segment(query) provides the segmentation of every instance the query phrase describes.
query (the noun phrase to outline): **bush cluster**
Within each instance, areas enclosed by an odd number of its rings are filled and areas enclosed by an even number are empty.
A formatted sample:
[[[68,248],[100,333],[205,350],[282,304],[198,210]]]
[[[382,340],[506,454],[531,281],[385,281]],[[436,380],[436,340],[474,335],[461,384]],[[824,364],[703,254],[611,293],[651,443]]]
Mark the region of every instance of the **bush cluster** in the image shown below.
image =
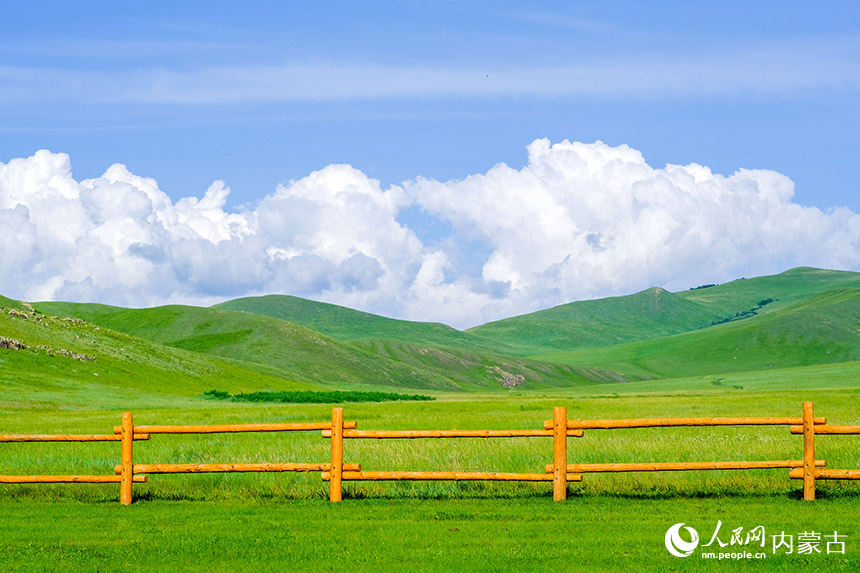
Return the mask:
[[[318,403],[367,402],[402,401],[423,401],[436,400],[431,396],[417,394],[413,395],[379,392],[345,391],[274,391],[243,393],[232,395],[227,392],[212,389],[203,393],[203,397],[209,399],[229,400],[236,402],[273,403]]]

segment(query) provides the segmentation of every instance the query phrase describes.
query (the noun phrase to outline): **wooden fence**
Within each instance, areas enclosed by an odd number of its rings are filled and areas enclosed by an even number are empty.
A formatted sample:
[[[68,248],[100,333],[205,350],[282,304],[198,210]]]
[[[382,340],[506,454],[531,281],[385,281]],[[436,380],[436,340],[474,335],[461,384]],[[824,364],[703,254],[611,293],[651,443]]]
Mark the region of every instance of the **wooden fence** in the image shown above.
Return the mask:
[[[132,450],[132,441],[137,440],[150,440],[150,435],[141,433],[135,434],[133,429],[131,413],[124,413],[122,419],[121,434],[83,435],[0,435],[0,442],[121,442],[121,456],[123,471],[118,475],[0,475],[0,483],[94,483],[121,483],[121,502],[126,505],[130,504],[132,500],[132,482],[147,482],[147,475],[133,475],[127,466],[131,464]]]
[[[860,479],[860,469],[828,469],[824,460],[815,460],[815,435],[860,434],[860,426],[828,425],[826,419],[813,417],[813,403],[804,401],[802,417],[742,417],[582,420],[568,419],[565,407],[555,407],[552,420],[546,420],[542,429],[512,430],[358,430],[356,421],[343,421],[343,408],[333,407],[331,422],[212,425],[162,425],[134,426],[131,413],[123,413],[121,425],[114,428],[113,434],[97,435],[0,435],[0,442],[121,442],[121,464],[115,466],[113,475],[0,475],[0,483],[120,483],[120,502],[129,506],[133,497],[133,484],[147,481],[148,474],[235,472],[320,472],[323,480],[329,482],[329,500],[341,501],[343,481],[380,480],[470,480],[552,482],[554,501],[566,500],[568,482],[581,482],[585,473],[717,470],[788,469],[790,478],[803,479],[804,499],[815,500],[815,479]],[[568,463],[568,437],[584,437],[585,431],[642,428],[740,426],[778,426],[789,426],[791,433],[804,435],[802,459],[792,460],[609,463]],[[514,473],[483,471],[458,472],[442,471],[363,471],[359,463],[344,463],[344,439],[393,439],[508,438],[513,437],[551,437],[553,442],[552,463],[545,466],[543,472]],[[152,434],[194,434],[313,431],[321,431],[331,444],[329,461],[300,463],[138,464],[133,463],[133,442],[150,439]]]

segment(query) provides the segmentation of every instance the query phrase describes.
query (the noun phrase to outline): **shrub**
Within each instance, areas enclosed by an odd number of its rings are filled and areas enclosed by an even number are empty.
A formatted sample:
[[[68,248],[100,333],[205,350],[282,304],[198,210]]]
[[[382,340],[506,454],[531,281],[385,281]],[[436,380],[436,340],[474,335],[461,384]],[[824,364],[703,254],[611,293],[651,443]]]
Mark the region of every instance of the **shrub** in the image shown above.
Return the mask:
[[[343,391],[274,391],[243,393],[232,395],[225,391],[213,390],[205,391],[203,397],[209,399],[219,399],[237,402],[268,403],[329,403],[358,402],[409,401],[422,401],[435,400],[433,396],[419,395],[413,395],[379,392]]]

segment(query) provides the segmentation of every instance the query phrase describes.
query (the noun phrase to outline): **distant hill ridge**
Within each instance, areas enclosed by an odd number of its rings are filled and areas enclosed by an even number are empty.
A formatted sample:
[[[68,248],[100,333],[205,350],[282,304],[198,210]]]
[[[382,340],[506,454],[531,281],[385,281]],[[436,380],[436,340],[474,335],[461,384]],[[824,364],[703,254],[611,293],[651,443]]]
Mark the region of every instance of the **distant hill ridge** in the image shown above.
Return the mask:
[[[550,351],[535,357],[547,362],[616,370],[626,373],[630,379],[655,378],[668,378],[769,370],[860,361],[860,287],[834,289],[783,305],[774,304],[763,307],[767,312],[748,318],[671,336],[600,347]]]
[[[706,327],[714,320],[715,314],[703,306],[659,287],[655,287],[632,295],[569,303],[538,312],[493,322],[470,329],[469,333],[536,352],[551,349],[576,348],[614,344],[636,340],[661,337]]]
[[[127,309],[96,304],[49,302],[28,304],[1,297],[0,336],[18,339],[30,347],[50,344],[85,354],[93,346],[69,339],[58,320],[33,321],[23,317],[55,315],[86,321],[105,341],[94,344],[115,366],[99,375],[98,383],[122,384],[114,378],[124,371],[134,385],[147,378],[144,369],[165,367],[148,356],[170,356],[176,374],[155,376],[156,381],[175,378],[177,384],[187,384],[185,393],[215,372],[230,372],[225,392],[256,390],[265,378],[268,388],[375,389],[409,388],[440,391],[505,391],[616,383],[634,380],[789,367],[860,360],[860,274],[803,267],[772,276],[745,279],[675,293],[656,287],[631,295],[576,302],[459,331],[442,324],[395,320],[335,305],[283,295],[241,298],[207,308],[177,305],[144,309]],[[48,376],[60,362],[46,362],[36,351],[14,354],[17,366]],[[129,339],[141,350],[134,362],[116,344]],[[0,348],[0,361],[8,359],[11,350]],[[29,323],[42,325],[38,328],[20,329]]]
[[[541,311],[490,323],[467,330],[483,337],[509,343],[516,341],[533,349],[554,350],[587,346],[600,346],[653,338],[705,328],[758,306],[762,300],[771,299],[771,303],[760,311],[764,313],[780,309],[786,305],[827,291],[844,287],[860,287],[860,273],[825,270],[801,267],[777,275],[738,280],[705,288],[671,293],[661,288],[652,288],[632,295],[569,303]]]
[[[464,345],[473,348],[499,350],[499,341],[486,341],[443,324],[393,319],[332,304],[308,300],[288,295],[268,295],[257,297],[248,297],[227,301],[211,308],[239,311],[276,318],[294,323],[343,341],[351,341],[365,339],[396,339],[420,344],[427,343],[459,347]]]
[[[45,302],[34,305],[42,312],[75,317],[100,326],[173,347],[235,361],[244,367],[269,375],[311,384],[372,384],[389,387],[405,387],[457,391],[460,387],[446,378],[429,372],[416,370],[387,360],[294,323],[261,315],[221,309],[174,305],[144,309],[128,309],[97,304]]]

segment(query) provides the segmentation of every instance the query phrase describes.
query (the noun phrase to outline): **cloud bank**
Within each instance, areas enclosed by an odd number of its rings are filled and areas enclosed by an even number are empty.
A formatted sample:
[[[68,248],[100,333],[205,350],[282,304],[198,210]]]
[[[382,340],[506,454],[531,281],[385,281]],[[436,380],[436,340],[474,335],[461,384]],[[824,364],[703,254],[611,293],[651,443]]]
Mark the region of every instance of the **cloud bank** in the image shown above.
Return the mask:
[[[460,328],[579,299],[631,293],[655,285],[678,291],[695,285],[771,273],[800,265],[860,270],[860,216],[843,207],[824,211],[794,203],[792,180],[774,171],[743,169],[727,177],[698,164],[653,168],[631,147],[538,139],[528,146],[528,163],[520,170],[501,163],[485,173],[446,183],[422,178],[386,188],[349,165],[331,165],[283,185],[251,207],[235,213],[225,209],[230,188],[216,180],[202,197],[186,197],[174,202],[153,180],[130,173],[123,165],[114,164],[98,179],[74,180],[68,155],[44,151],[0,165],[0,294],[20,299],[89,301],[131,306],[177,303],[209,304],[241,296],[284,292],[400,318],[444,322]],[[444,231],[429,234],[406,225],[406,213],[418,213]]]

